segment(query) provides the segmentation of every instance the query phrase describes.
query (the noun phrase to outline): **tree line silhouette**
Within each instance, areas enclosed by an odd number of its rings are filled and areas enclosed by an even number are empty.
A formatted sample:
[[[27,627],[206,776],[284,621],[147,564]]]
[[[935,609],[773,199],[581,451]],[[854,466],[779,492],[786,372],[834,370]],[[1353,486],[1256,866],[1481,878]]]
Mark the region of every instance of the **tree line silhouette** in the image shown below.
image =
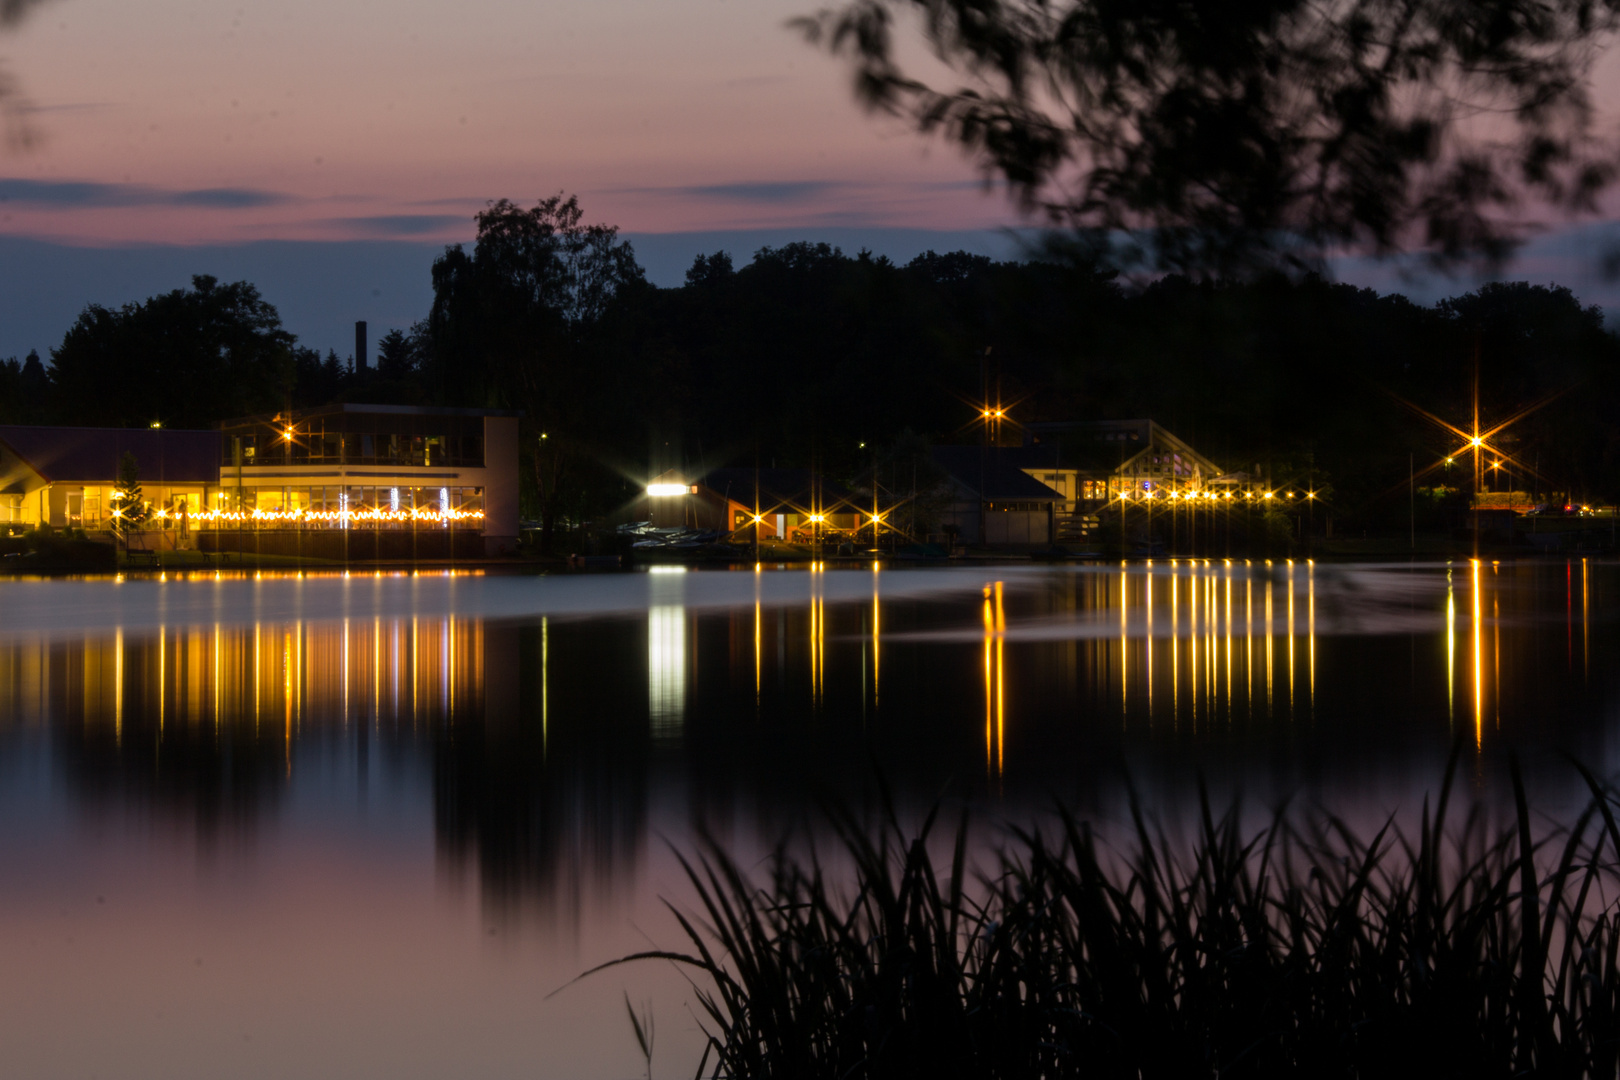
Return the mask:
[[[90,304],[50,355],[0,361],[0,423],[205,427],[230,417],[344,400],[523,409],[524,513],[551,532],[612,513],[657,468],[699,469],[728,463],[816,467],[837,478],[856,478],[898,439],[977,443],[977,400],[988,380],[1012,406],[1009,442],[1030,421],[1152,417],[1228,468],[1309,469],[1333,484],[1335,516],[1348,528],[1404,525],[1408,471],[1460,449],[1459,439],[1401,404],[1406,401],[1464,428],[1471,421],[1476,363],[1483,423],[1554,397],[1500,438],[1519,464],[1512,485],[1597,502],[1619,496],[1620,433],[1602,406],[1620,382],[1620,341],[1604,327],[1602,312],[1561,287],[1496,282],[1430,306],[1305,274],[1129,282],[1083,254],[1049,249],[1009,262],[961,252],[923,254],[905,264],[810,242],[761,249],[741,268],[724,251],[697,257],[678,288],[652,286],[615,227],[585,224],[576,199],[557,196],[526,209],[502,200],[479,215],[476,244],[448,248],[433,264],[434,305],[417,325],[381,337],[376,364],[356,371],[349,359],[299,344],[252,284],[197,277],[191,286],[116,309]]]

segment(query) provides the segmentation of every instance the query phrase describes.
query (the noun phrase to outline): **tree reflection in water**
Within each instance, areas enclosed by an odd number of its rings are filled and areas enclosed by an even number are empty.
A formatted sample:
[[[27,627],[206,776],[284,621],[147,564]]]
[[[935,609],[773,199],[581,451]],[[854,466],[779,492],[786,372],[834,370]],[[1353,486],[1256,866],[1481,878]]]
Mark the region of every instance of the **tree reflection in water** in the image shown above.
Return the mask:
[[[1567,750],[1604,769],[1615,677],[1601,661],[1613,643],[1612,569],[1586,563],[1356,571],[1355,591],[1335,585],[1339,571],[1306,563],[1249,568],[1219,560],[1058,573],[1004,585],[990,568],[972,599],[885,601],[878,570],[867,602],[822,602],[822,571],[806,574],[805,604],[756,602],[719,612],[692,609],[700,581],[663,581],[640,616],[501,621],[439,615],[203,625],[55,640],[14,634],[0,639],[0,756],[16,756],[29,733],[48,733],[55,763],[79,804],[99,815],[146,815],[191,827],[207,845],[234,844],[321,791],[319,827],[354,827],[384,781],[433,814],[435,846],[447,880],[474,880],[487,911],[503,919],[528,912],[566,926],[629,901],[658,838],[700,820],[722,836],[768,840],[803,823],[820,798],[870,799],[875,765],[903,804],[926,805],[942,795],[1028,807],[1057,795],[1076,808],[1119,813],[1125,767],[1160,806],[1188,800],[1200,773],[1218,789],[1287,794],[1300,789],[1381,806],[1432,780],[1459,731],[1480,755]]]
[[[559,922],[576,925],[585,912],[611,906],[629,891],[648,831],[648,749],[643,694],[625,679],[553,682],[551,670],[591,668],[590,643],[551,635],[549,623],[542,626],[492,626],[484,633],[486,692],[483,708],[453,715],[434,744],[433,799],[438,845],[448,868],[459,874],[475,866],[485,907],[507,915],[522,903]],[[574,723],[551,723],[558,713],[573,717]]]

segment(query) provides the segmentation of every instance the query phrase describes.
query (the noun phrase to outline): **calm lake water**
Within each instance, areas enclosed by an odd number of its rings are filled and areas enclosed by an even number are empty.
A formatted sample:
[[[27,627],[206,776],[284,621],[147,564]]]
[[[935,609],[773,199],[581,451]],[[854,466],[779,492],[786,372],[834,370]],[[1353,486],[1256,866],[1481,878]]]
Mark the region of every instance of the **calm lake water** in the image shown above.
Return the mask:
[[[556,992],[587,967],[640,948],[683,944],[660,899],[687,896],[670,847],[687,850],[701,825],[750,859],[793,828],[813,831],[822,799],[871,806],[880,773],[907,814],[967,800],[990,822],[1028,819],[1057,797],[1104,821],[1120,818],[1128,783],[1171,819],[1194,806],[1199,776],[1223,799],[1319,801],[1362,823],[1417,807],[1460,741],[1467,789],[1486,801],[1501,799],[1508,752],[1525,760],[1539,805],[1554,811],[1581,797],[1566,752],[1607,774],[1616,771],[1616,566],[1599,562],[1340,565],[1208,561],[1094,567],[774,568],[542,578],[466,575],[220,575],[0,583],[0,1076],[14,1077],[634,1077],[645,1071],[625,1014],[625,993],[655,1015],[656,1075],[690,1075],[701,1043],[691,990],[667,965],[613,969]]]

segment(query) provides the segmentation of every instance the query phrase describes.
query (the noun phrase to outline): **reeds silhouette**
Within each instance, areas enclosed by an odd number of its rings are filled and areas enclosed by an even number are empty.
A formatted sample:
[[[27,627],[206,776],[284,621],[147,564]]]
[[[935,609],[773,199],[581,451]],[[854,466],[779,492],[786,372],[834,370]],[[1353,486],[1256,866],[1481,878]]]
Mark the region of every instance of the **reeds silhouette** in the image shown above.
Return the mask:
[[[779,846],[758,884],[712,839],[684,862],[701,914],[674,910],[692,951],[652,951],[617,960],[672,959],[691,973],[711,1036],[698,1074],[734,1078],[1156,1077],[1615,1076],[1620,1052],[1620,940],[1612,907],[1620,844],[1614,791],[1577,766],[1591,800],[1568,825],[1533,820],[1517,761],[1510,765],[1514,805],[1511,824],[1497,829],[1477,804],[1456,822],[1449,820],[1458,758],[1454,754],[1435,803],[1426,800],[1414,836],[1389,821],[1369,839],[1332,814],[1278,810],[1261,827],[1245,831],[1237,804],[1217,816],[1202,787],[1195,836],[1179,842],[1132,797],[1127,843],[1116,848],[1062,807],[1047,827],[1009,830],[985,872],[969,867],[968,815],[957,825],[948,866],[931,854],[940,810],[908,833],[886,795],[875,827],[842,810],[829,811],[845,866],[830,873],[814,849],[796,855]]]

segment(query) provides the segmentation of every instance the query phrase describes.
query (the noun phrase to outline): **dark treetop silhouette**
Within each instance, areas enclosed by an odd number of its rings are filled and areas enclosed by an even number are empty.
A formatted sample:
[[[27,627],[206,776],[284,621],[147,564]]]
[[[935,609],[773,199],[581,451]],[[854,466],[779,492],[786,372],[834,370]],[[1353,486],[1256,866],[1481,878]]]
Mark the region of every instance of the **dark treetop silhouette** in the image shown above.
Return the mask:
[[[1089,244],[1116,259],[1166,269],[1230,272],[1281,263],[1309,263],[1344,247],[1383,256],[1418,247],[1435,264],[1500,260],[1522,234],[1511,214],[1524,203],[1580,211],[1614,178],[1612,147],[1599,144],[1586,74],[1616,24],[1616,4],[1581,0],[1254,0],[1247,3],[1115,0],[851,0],[794,23],[812,41],[849,60],[860,100],[959,144],[1010,187],[1026,208],[1079,231]],[[963,79],[959,86],[941,89],[916,76],[896,43],[896,23],[915,19],[931,51]]]
[[[809,243],[762,250],[740,268],[722,253],[698,258],[682,288],[651,287],[611,227],[562,223],[550,201],[528,210],[497,203],[475,251],[450,249],[435,267],[435,312],[408,333],[382,335],[378,367],[352,370],[338,357],[296,345],[252,285],[208,282],[117,310],[89,307],[46,366],[36,360],[0,359],[0,423],[201,426],[232,416],[339,401],[522,408],[523,515],[563,531],[619,512],[645,483],[654,460],[698,474],[719,465],[812,467],[855,488],[942,443],[977,443],[976,407],[987,351],[1016,423],[1151,416],[1224,465],[1331,490],[1335,531],[1441,529],[1447,508],[1408,490],[1412,471],[1457,452],[1459,440],[1423,415],[1463,427],[1470,418],[1475,353],[1486,430],[1536,402],[1552,401],[1503,433],[1503,449],[1519,463],[1493,477],[1492,490],[1565,494],[1579,502],[1614,499],[1620,438],[1608,406],[1620,382],[1620,340],[1603,328],[1603,314],[1564,289],[1498,282],[1431,307],[1306,275],[1196,281],[1178,274],[1132,288],[1095,263],[1044,258],[1005,263],[963,253],[926,254],[905,265]],[[1466,499],[1459,473],[1418,474],[1434,500]]]

